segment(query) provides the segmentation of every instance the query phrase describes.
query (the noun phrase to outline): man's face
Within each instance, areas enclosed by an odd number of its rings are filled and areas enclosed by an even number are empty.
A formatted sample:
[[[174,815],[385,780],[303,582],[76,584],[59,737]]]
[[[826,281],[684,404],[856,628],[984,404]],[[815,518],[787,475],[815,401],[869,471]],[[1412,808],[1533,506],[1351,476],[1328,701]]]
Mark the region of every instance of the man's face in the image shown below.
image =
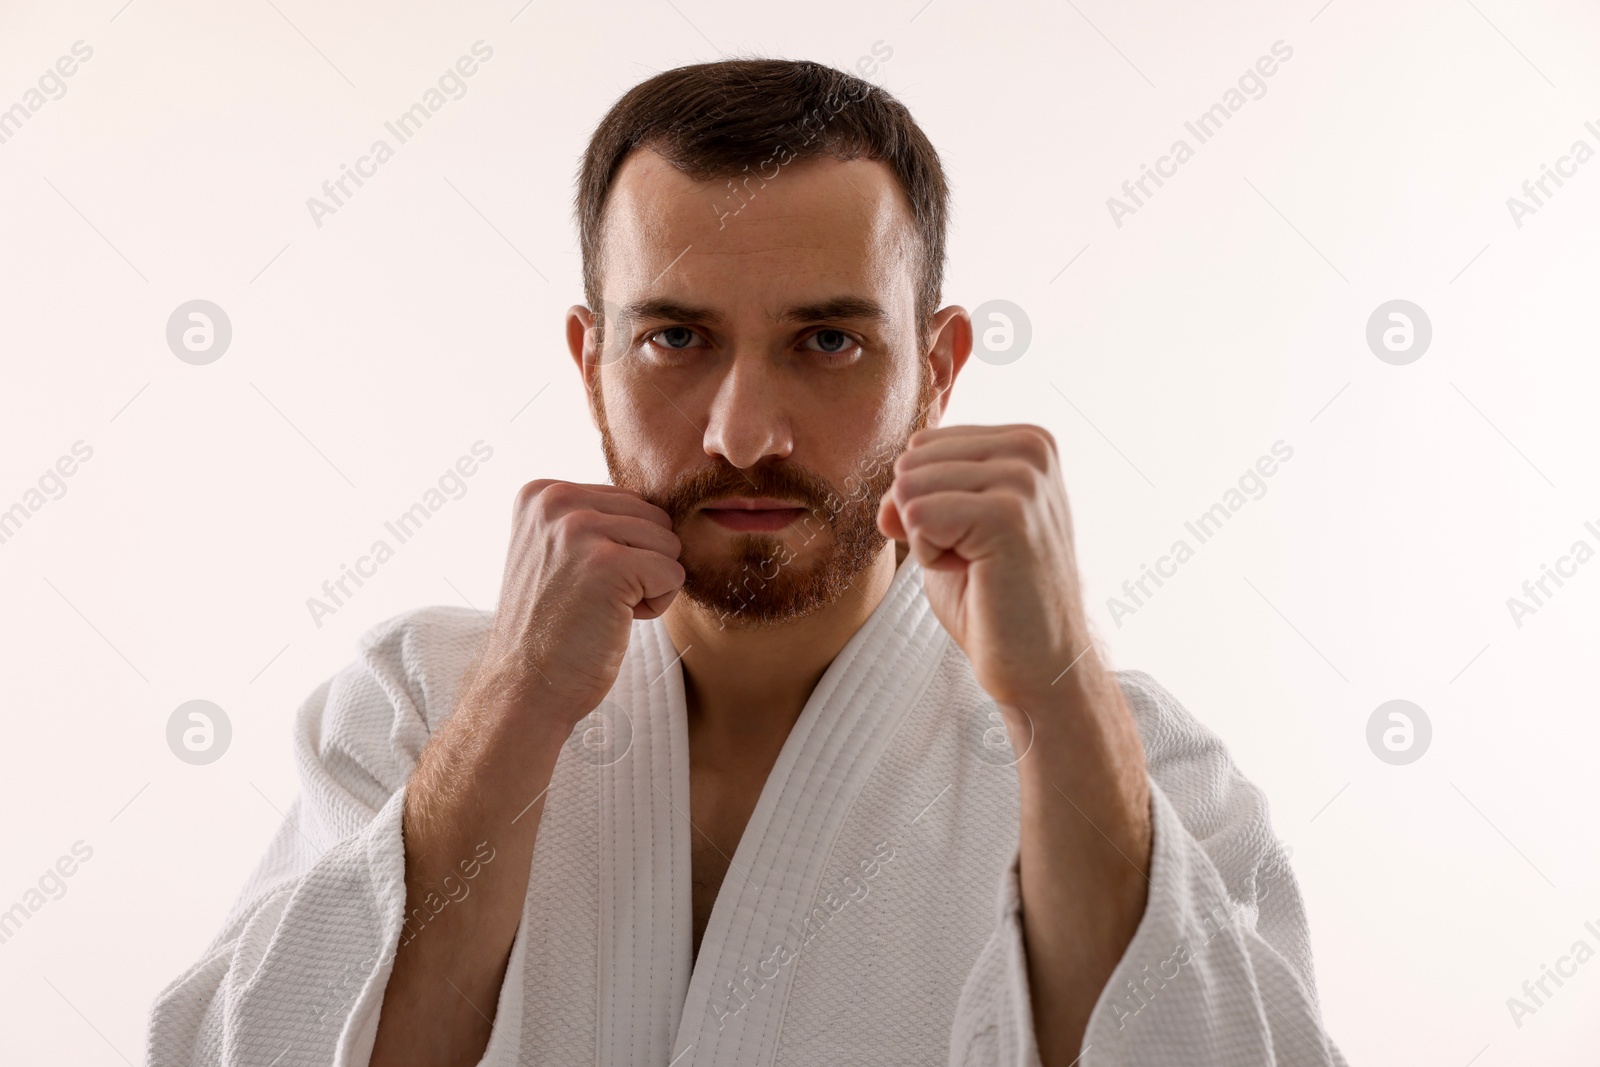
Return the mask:
[[[915,333],[914,284],[918,250],[908,208],[888,167],[876,161],[815,159],[793,162],[763,184],[751,177],[742,204],[724,180],[695,182],[647,149],[626,159],[608,201],[602,255],[605,313],[593,318],[577,307],[568,323],[569,344],[584,371],[611,479],[666,510],[683,545],[684,595],[732,626],[757,625],[805,615],[840,597],[887,543],[875,527],[879,500],[893,479],[892,463],[914,430],[935,423],[951,376],[947,341],[931,359]],[[962,309],[949,307],[934,317],[938,329]]]

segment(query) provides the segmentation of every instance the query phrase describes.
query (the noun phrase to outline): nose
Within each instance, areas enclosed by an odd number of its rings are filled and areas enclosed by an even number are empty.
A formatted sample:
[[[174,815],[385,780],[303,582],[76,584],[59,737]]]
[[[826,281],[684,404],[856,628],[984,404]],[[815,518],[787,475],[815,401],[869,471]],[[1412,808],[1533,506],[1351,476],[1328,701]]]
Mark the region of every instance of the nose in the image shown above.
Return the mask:
[[[793,436],[785,402],[784,388],[770,360],[760,353],[739,353],[730,362],[728,371],[713,396],[703,440],[704,451],[709,456],[723,458],[739,469],[749,469],[768,457],[784,459],[793,451]]]

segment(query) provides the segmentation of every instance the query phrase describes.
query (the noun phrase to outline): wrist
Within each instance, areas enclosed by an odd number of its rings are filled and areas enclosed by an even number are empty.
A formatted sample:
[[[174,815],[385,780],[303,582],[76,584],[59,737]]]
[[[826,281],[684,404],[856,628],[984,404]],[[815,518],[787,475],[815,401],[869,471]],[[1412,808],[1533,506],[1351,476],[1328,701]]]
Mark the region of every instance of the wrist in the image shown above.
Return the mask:
[[[1015,706],[1000,705],[1014,749],[1028,754],[1017,763],[1023,803],[1041,810],[1057,809],[1069,799],[1087,816],[1120,824],[1140,824],[1148,820],[1149,780],[1143,744],[1134,719],[1114,675],[1106,672],[1097,677],[1088,674],[1068,685],[1065,679],[1054,690]]]
[[[559,746],[596,703],[552,683],[552,672],[542,667],[529,656],[507,656],[482,662],[462,690],[457,706],[473,709],[483,729],[529,735]]]
[[[1030,724],[1044,723],[1071,728],[1104,715],[1127,716],[1128,712],[1114,672],[1106,667],[1097,649],[1086,642],[1048,659],[1062,665],[1004,687],[1005,696],[996,698],[1008,726],[1019,728],[1025,738]]]

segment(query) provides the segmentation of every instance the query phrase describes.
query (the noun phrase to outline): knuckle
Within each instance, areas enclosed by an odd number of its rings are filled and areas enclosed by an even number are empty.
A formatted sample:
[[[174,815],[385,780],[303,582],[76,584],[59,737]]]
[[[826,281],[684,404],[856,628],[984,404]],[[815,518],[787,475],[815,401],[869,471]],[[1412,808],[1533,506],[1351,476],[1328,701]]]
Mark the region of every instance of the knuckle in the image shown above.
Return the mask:
[[[516,511],[520,512],[527,509],[543,490],[552,483],[552,479],[537,479],[523,484],[518,490],[515,496],[514,505]]]
[[[1049,437],[1048,432],[1036,427],[1031,427],[1014,432],[1012,440],[1018,452],[1034,464],[1041,466],[1047,464],[1053,450],[1053,441]]]
[[[584,539],[581,530],[574,528],[570,521],[570,516],[558,516],[542,526],[543,537],[547,552],[551,553],[558,558],[570,558],[577,552]]]
[[[923,481],[923,477],[915,467],[908,470],[897,470],[893,484],[892,495],[899,499],[904,499],[917,493],[921,488]]]
[[[1015,528],[1023,524],[1027,515],[1027,502],[1020,496],[1006,494],[997,503],[997,510],[1002,520],[1009,527]]]
[[[592,547],[589,558],[602,572],[615,573],[622,566],[626,559],[626,548],[619,543],[609,540],[603,540],[598,542]]]
[[[924,497],[911,500],[899,505],[899,512],[902,524],[908,528],[920,525],[926,518],[927,503]]]
[[[532,512],[548,517],[564,509],[574,498],[578,488],[571,483],[556,479],[537,479],[524,484],[518,491],[516,509],[518,513]]]
[[[1009,461],[1005,466],[1003,481],[1023,495],[1030,498],[1036,496],[1040,490],[1043,473],[1037,466],[1026,461]]]
[[[570,539],[581,539],[592,535],[599,531],[600,515],[589,509],[577,508],[562,513],[554,520],[563,530]]]
[[[582,497],[583,491],[580,487],[570,482],[560,481],[549,481],[538,495],[538,501],[546,510],[566,511],[574,507]]]

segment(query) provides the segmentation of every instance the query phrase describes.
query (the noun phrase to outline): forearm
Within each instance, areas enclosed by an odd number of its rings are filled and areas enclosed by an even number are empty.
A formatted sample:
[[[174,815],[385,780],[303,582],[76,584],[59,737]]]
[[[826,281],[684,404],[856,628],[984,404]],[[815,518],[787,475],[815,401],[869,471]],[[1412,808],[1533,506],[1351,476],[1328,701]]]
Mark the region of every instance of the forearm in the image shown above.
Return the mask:
[[[1032,747],[1018,765],[1021,794],[1019,888],[1036,1038],[1045,1067],[1063,1067],[1076,1061],[1093,1007],[1139,926],[1147,898],[1151,842],[1148,776],[1137,730],[1112,673],[1100,668],[1091,652],[1061,684],[1061,692],[1045,695],[1028,708],[1032,729]],[[1030,724],[1026,718],[1012,726],[1012,735],[1020,749]]]
[[[406,858],[407,918],[386,987],[371,1066],[476,1064],[490,1040],[500,990],[526,898],[530,865],[546,789],[566,733],[559,717],[522,706],[511,711],[489,696],[467,697],[425,750],[408,782],[403,824]]]

